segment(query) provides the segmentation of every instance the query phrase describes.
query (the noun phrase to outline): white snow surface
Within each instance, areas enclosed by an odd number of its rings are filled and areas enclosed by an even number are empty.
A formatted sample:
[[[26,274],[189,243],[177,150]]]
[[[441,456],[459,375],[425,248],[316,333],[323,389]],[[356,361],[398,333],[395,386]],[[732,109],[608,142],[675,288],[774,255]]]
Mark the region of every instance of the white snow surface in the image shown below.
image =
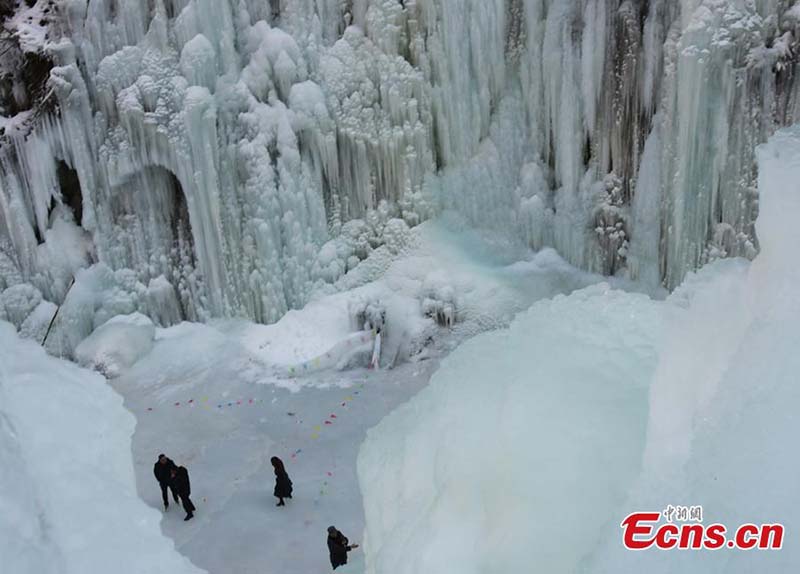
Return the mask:
[[[785,129],[759,149],[761,208],[757,224],[762,252],[751,265],[741,259],[718,262],[693,275],[663,303],[597,286],[536,304],[514,321],[509,330],[477,336],[447,357],[427,388],[372,429],[359,454],[358,467],[366,514],[366,572],[385,574],[423,572],[456,573],[545,571],[551,573],[604,572],[790,572],[800,565],[799,549],[786,542],[782,551],[626,551],[621,544],[620,521],[632,511],[661,511],[669,505],[704,506],[704,520],[723,523],[731,530],[744,523],[784,523],[788,534],[800,527],[800,473],[793,439],[800,431],[796,377],[800,365],[795,342],[800,339],[800,272],[794,262],[800,245],[800,128]]]
[[[356,454],[368,428],[424,387],[444,354],[473,334],[502,326],[531,302],[588,285],[600,279],[571,268],[550,251],[510,265],[508,252],[487,247],[475,235],[454,233],[431,223],[419,226],[413,248],[394,260],[381,261],[382,278],[367,281],[348,292],[334,292],[266,327],[239,320],[213,321],[206,325],[189,323],[157,329],[154,348],[111,382],[139,421],[132,450],[141,497],[154,508],[161,507],[160,492],[151,472],[156,455],[163,451],[190,470],[194,502],[199,507],[192,522],[183,523],[183,513],[171,506],[161,526],[192,562],[212,573],[260,574],[270,570],[295,574],[329,570],[325,529],[333,523],[355,542],[360,541],[365,524],[356,471]],[[380,369],[366,369],[373,347],[369,344],[360,360],[341,372],[335,365],[289,375],[285,367],[304,363],[363,332],[353,319],[354,309],[377,321],[372,311],[384,309]],[[286,508],[275,508],[272,493],[274,482],[269,457],[281,456],[294,483],[295,495]],[[452,329],[422,316],[422,295],[438,296],[456,302],[458,321]],[[346,572],[364,572],[363,554],[357,550]],[[396,349],[396,340],[408,337],[405,351]],[[396,352],[407,356],[390,368]],[[426,345],[409,343],[424,336]]]
[[[137,493],[130,451],[135,419],[122,405],[122,400],[99,375],[49,356],[36,343],[19,339],[12,325],[0,321],[0,571],[11,574],[83,574],[99,572],[113,572],[123,574],[198,574],[202,572],[176,551],[174,544],[158,531],[159,513],[145,505]]]

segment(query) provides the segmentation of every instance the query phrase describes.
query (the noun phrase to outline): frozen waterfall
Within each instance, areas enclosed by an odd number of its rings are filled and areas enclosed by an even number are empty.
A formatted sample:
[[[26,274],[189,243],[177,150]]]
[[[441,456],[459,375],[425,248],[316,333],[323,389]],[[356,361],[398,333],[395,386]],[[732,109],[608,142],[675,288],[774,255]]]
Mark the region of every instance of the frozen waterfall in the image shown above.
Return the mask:
[[[779,127],[800,119],[800,5],[793,0],[261,0],[33,0],[14,10],[0,6],[5,23],[0,60],[0,290],[17,289],[0,301],[0,318],[20,315],[19,300],[31,332],[42,334],[53,304],[65,303],[52,345],[65,354],[111,315],[141,311],[163,325],[218,316],[240,316],[273,323],[288,310],[304,305],[315,290],[329,289],[385,241],[384,230],[394,218],[412,226],[441,212],[534,249],[552,245],[569,261],[586,269],[672,288],[701,263],[729,256],[753,257],[759,247],[754,228],[758,205],[755,147]]]
[[[669,504],[702,504],[705,523],[730,525],[782,523],[788,533],[800,529],[800,467],[797,463],[795,438],[800,430],[797,341],[800,336],[800,302],[796,296],[800,273],[795,260],[800,239],[800,125],[777,132],[758,152],[763,203],[757,226],[764,245],[753,263],[740,259],[717,261],[690,275],[664,302],[598,285],[538,302],[516,317],[509,329],[475,336],[447,357],[426,388],[370,430],[359,454],[358,467],[366,514],[365,550],[367,574],[542,572],[550,574],[673,573],[733,574],[797,572],[800,550],[787,542],[780,551],[711,549],[631,551],[623,545],[620,524],[631,511],[660,511]]]

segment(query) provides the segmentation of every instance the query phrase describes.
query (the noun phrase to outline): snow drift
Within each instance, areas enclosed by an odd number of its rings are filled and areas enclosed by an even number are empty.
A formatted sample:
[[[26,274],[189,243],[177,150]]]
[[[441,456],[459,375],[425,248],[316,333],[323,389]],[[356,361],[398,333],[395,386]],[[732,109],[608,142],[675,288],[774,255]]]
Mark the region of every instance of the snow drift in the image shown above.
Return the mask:
[[[135,420],[122,406],[122,399],[112,391],[101,376],[66,362],[48,357],[38,345],[18,339],[11,324],[0,322],[0,553],[3,573],[80,574],[107,572],[138,574],[200,574],[200,570],[175,551],[174,545],[160,533],[160,513],[146,506],[137,495],[131,458],[131,441]]]
[[[761,209],[757,226],[763,249],[755,262],[719,262],[693,276],[664,303],[596,287],[535,305],[506,331],[483,335],[462,346],[446,360],[428,388],[370,432],[359,457],[359,479],[365,496],[367,572],[385,574],[420,572],[520,572],[535,569],[553,573],[584,572],[789,572],[800,566],[798,549],[788,546],[779,552],[624,552],[619,522],[633,510],[661,511],[668,505],[704,505],[705,518],[734,527],[747,522],[783,522],[790,533],[800,526],[800,471],[792,438],[800,432],[796,409],[800,396],[796,382],[800,361],[795,347],[800,335],[800,304],[796,296],[800,272],[794,263],[800,244],[800,126],[783,131],[759,150]]]

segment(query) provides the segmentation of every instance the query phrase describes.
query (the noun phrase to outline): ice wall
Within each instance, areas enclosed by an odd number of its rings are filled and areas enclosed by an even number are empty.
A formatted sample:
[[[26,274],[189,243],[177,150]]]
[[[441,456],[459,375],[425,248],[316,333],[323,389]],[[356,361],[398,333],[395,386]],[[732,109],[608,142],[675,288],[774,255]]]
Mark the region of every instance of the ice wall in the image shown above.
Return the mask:
[[[174,544],[160,532],[160,513],[144,504],[137,494],[130,452],[135,420],[100,375],[50,357],[34,342],[21,340],[10,323],[0,321],[0,553],[3,571],[11,573],[84,574],[91,572],[201,574],[199,570],[175,550]]]
[[[371,228],[399,215],[413,224],[421,219],[410,202],[433,164],[422,75],[401,58],[383,52],[356,28],[345,29],[343,10],[318,3],[291,3],[278,12],[264,10],[265,3],[200,1],[77,1],[46,3],[56,15],[41,49],[51,61],[48,96],[58,107],[7,140],[3,150],[0,206],[3,253],[19,280],[34,284],[48,300],[61,303],[77,270],[97,261],[114,271],[102,289],[118,291],[119,312],[142,310],[161,322],[236,314],[267,323],[304,304],[315,284],[335,280],[316,258],[323,244],[348,221],[372,217]],[[47,238],[56,221],[91,240],[91,249],[82,255]],[[64,329],[76,329],[75,321],[97,325],[97,316],[64,321]],[[354,256],[363,258],[381,243],[380,234]],[[69,203],[68,191],[79,196],[80,216]],[[94,313],[107,303],[99,299],[89,305]],[[267,23],[279,16],[284,29]],[[83,291],[98,291],[97,283],[83,286]],[[68,254],[69,265],[59,261],[60,251]],[[79,185],[66,191],[70,179]]]
[[[364,497],[366,522],[365,548],[368,573],[392,574],[425,572],[458,573],[543,571],[548,573],[575,572],[583,549],[592,547],[598,532],[626,499],[627,491],[637,476],[646,428],[647,381],[656,366],[656,346],[661,320],[658,304],[641,295],[630,295],[599,285],[535,305],[516,319],[509,330],[482,335],[468,341],[448,357],[427,388],[369,432],[358,459],[359,480]]]
[[[654,572],[731,573],[796,571],[800,562],[798,548],[786,543],[781,551],[625,551],[619,522],[632,511],[661,511],[669,505],[703,505],[705,523],[722,523],[732,530],[744,523],[783,523],[787,533],[800,529],[799,470],[794,439],[800,431],[796,410],[800,395],[796,381],[800,365],[795,343],[800,335],[799,271],[795,263],[800,241],[800,125],[779,132],[759,150],[761,207],[757,224],[762,249],[752,264],[740,258],[716,262],[691,275],[664,303],[594,287],[535,305],[508,330],[474,338],[453,353],[434,376],[429,387],[370,431],[359,457],[359,479],[365,499],[367,573],[429,572],[447,573],[544,571],[554,573]]]
[[[0,284],[30,282],[50,302],[61,303],[77,270],[99,262],[118,275],[111,283],[122,312],[144,311],[160,322],[237,315],[268,323],[306,302],[315,289],[334,282],[382,243],[383,223],[397,216],[411,225],[440,212],[454,212],[464,224],[500,233],[524,246],[555,246],[569,261],[588,269],[676,287],[687,272],[716,257],[754,256],[759,246],[753,226],[758,209],[754,148],[779,126],[799,118],[800,12],[793,0],[570,0],[281,0],[39,0],[7,16],[2,57],[2,152],[0,158]],[[322,247],[331,240],[338,248],[334,263]],[[69,250],[60,242],[65,232],[71,237]],[[108,307],[107,294],[93,308]]]
[[[557,2],[519,0],[504,2],[431,2],[426,15],[434,19],[421,37],[431,61],[431,80],[443,100],[434,108],[439,156],[446,167],[438,180],[445,205],[466,215],[473,226],[511,229],[534,246],[553,245],[574,264],[605,273],[619,273],[674,288],[688,271],[719,257],[754,256],[758,246],[753,227],[757,211],[755,147],[777,128],[798,118],[798,22],[791,2],[710,0],[637,2],[596,0]]]

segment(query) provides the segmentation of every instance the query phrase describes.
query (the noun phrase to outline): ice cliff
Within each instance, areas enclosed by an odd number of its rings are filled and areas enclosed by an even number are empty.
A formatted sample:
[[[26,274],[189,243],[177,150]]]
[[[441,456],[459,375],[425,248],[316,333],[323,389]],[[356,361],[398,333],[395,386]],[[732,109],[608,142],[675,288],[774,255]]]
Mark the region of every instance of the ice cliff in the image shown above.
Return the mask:
[[[531,247],[553,246],[574,265],[674,288],[689,270],[718,257],[754,256],[759,247],[754,228],[758,205],[755,147],[778,128],[800,118],[800,4],[792,0],[224,0],[23,0],[0,2],[4,28],[0,44],[0,316],[38,338],[76,280],[54,329],[52,348],[69,355],[80,340],[112,315],[140,311],[162,325],[234,314],[267,323],[306,303],[313,292],[331,287],[394,234],[440,213]]]

